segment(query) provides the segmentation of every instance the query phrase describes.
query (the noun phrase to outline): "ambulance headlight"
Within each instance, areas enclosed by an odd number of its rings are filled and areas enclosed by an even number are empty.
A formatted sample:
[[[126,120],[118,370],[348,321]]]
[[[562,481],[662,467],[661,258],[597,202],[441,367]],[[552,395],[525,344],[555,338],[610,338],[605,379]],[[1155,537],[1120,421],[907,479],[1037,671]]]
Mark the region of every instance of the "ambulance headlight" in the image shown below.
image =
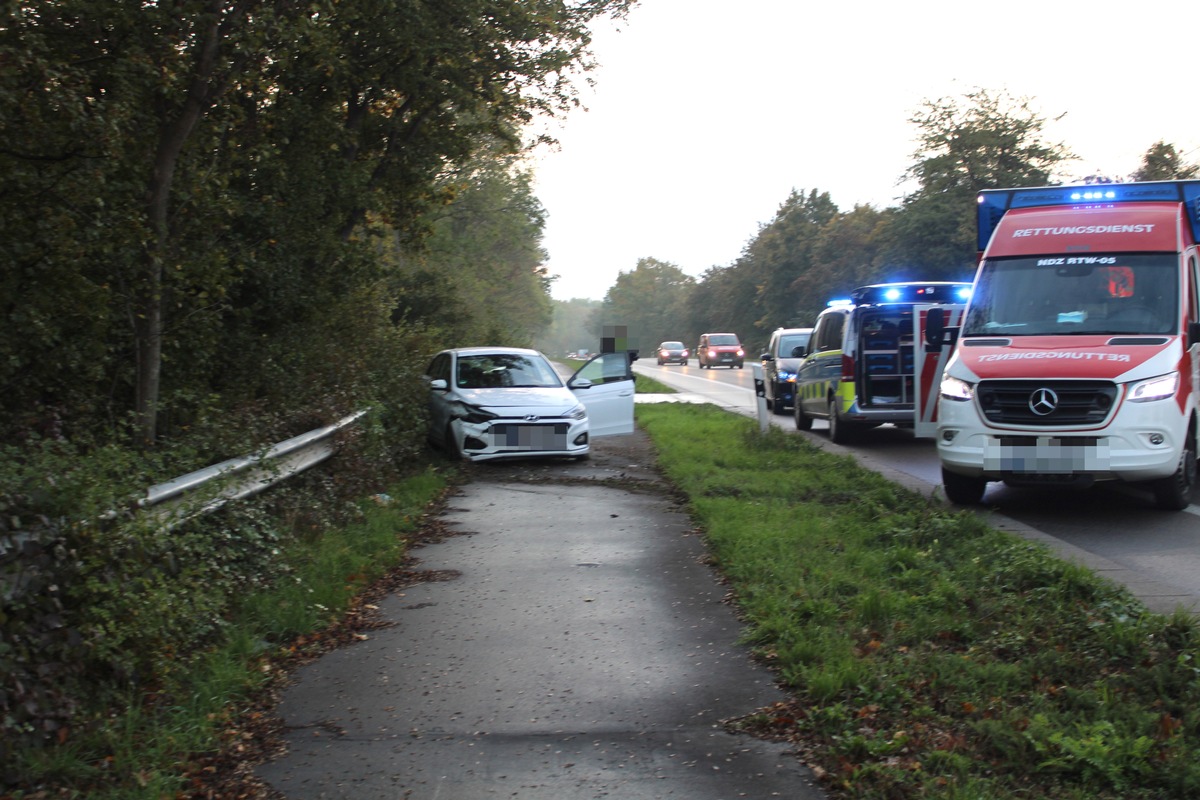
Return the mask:
[[[940,386],[940,393],[941,397],[951,400],[958,401],[970,401],[973,397],[974,388],[972,384],[957,378],[948,376],[944,376]]]
[[[1127,398],[1132,402],[1146,402],[1173,397],[1178,389],[1179,381],[1179,372],[1173,372],[1166,375],[1160,376],[1131,384]]]

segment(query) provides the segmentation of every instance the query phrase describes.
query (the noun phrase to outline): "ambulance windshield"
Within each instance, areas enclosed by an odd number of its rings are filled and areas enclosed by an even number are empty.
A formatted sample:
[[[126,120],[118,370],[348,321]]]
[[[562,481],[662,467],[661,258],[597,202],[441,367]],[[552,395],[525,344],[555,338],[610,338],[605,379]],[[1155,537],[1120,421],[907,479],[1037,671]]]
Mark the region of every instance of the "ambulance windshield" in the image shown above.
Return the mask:
[[[1173,254],[1103,255],[991,259],[984,262],[977,278],[962,336],[1006,336],[1084,334],[1177,334],[1181,316],[1178,289],[1179,259]]]

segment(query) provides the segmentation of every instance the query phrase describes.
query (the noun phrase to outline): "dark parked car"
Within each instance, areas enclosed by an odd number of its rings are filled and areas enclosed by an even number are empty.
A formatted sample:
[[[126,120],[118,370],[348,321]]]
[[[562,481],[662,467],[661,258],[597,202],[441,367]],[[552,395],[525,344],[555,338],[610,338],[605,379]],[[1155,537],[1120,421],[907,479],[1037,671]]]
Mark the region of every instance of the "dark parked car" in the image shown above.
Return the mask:
[[[772,333],[767,351],[760,356],[763,369],[764,393],[767,407],[777,414],[783,414],[793,406],[795,393],[795,381],[798,367],[806,353],[813,328],[779,328]]]

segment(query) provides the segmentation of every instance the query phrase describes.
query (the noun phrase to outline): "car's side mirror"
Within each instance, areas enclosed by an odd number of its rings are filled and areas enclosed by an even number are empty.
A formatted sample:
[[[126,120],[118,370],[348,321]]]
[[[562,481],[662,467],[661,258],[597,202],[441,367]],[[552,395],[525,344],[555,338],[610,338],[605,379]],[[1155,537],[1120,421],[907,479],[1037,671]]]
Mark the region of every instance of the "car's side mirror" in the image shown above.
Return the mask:
[[[774,356],[770,352],[764,353],[760,356],[760,361],[775,361]]]
[[[1190,322],[1187,327],[1188,341],[1188,346],[1200,343],[1200,322]]]
[[[594,385],[592,381],[586,378],[580,377],[574,377],[568,384],[568,388],[573,389],[586,389],[590,388]]]
[[[429,385],[431,390],[440,391],[446,391],[448,388],[448,384],[446,380],[442,379],[432,379]]]

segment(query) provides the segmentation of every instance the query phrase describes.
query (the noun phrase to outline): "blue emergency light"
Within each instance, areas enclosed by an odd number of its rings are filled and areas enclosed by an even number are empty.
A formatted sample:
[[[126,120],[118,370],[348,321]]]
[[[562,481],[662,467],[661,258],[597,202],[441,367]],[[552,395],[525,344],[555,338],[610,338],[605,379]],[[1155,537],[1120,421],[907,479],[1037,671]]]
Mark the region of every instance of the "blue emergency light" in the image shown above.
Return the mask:
[[[1195,240],[1200,241],[1200,180],[1189,180],[1091,185],[982,190],[977,197],[977,250],[984,251],[1003,215],[1011,209],[1053,206],[1110,205],[1143,202],[1177,202],[1183,204]]]
[[[867,305],[893,303],[921,303],[944,304],[964,303],[971,296],[971,283],[936,281],[934,282],[902,282],[871,285],[857,288],[851,294],[850,305]]]

